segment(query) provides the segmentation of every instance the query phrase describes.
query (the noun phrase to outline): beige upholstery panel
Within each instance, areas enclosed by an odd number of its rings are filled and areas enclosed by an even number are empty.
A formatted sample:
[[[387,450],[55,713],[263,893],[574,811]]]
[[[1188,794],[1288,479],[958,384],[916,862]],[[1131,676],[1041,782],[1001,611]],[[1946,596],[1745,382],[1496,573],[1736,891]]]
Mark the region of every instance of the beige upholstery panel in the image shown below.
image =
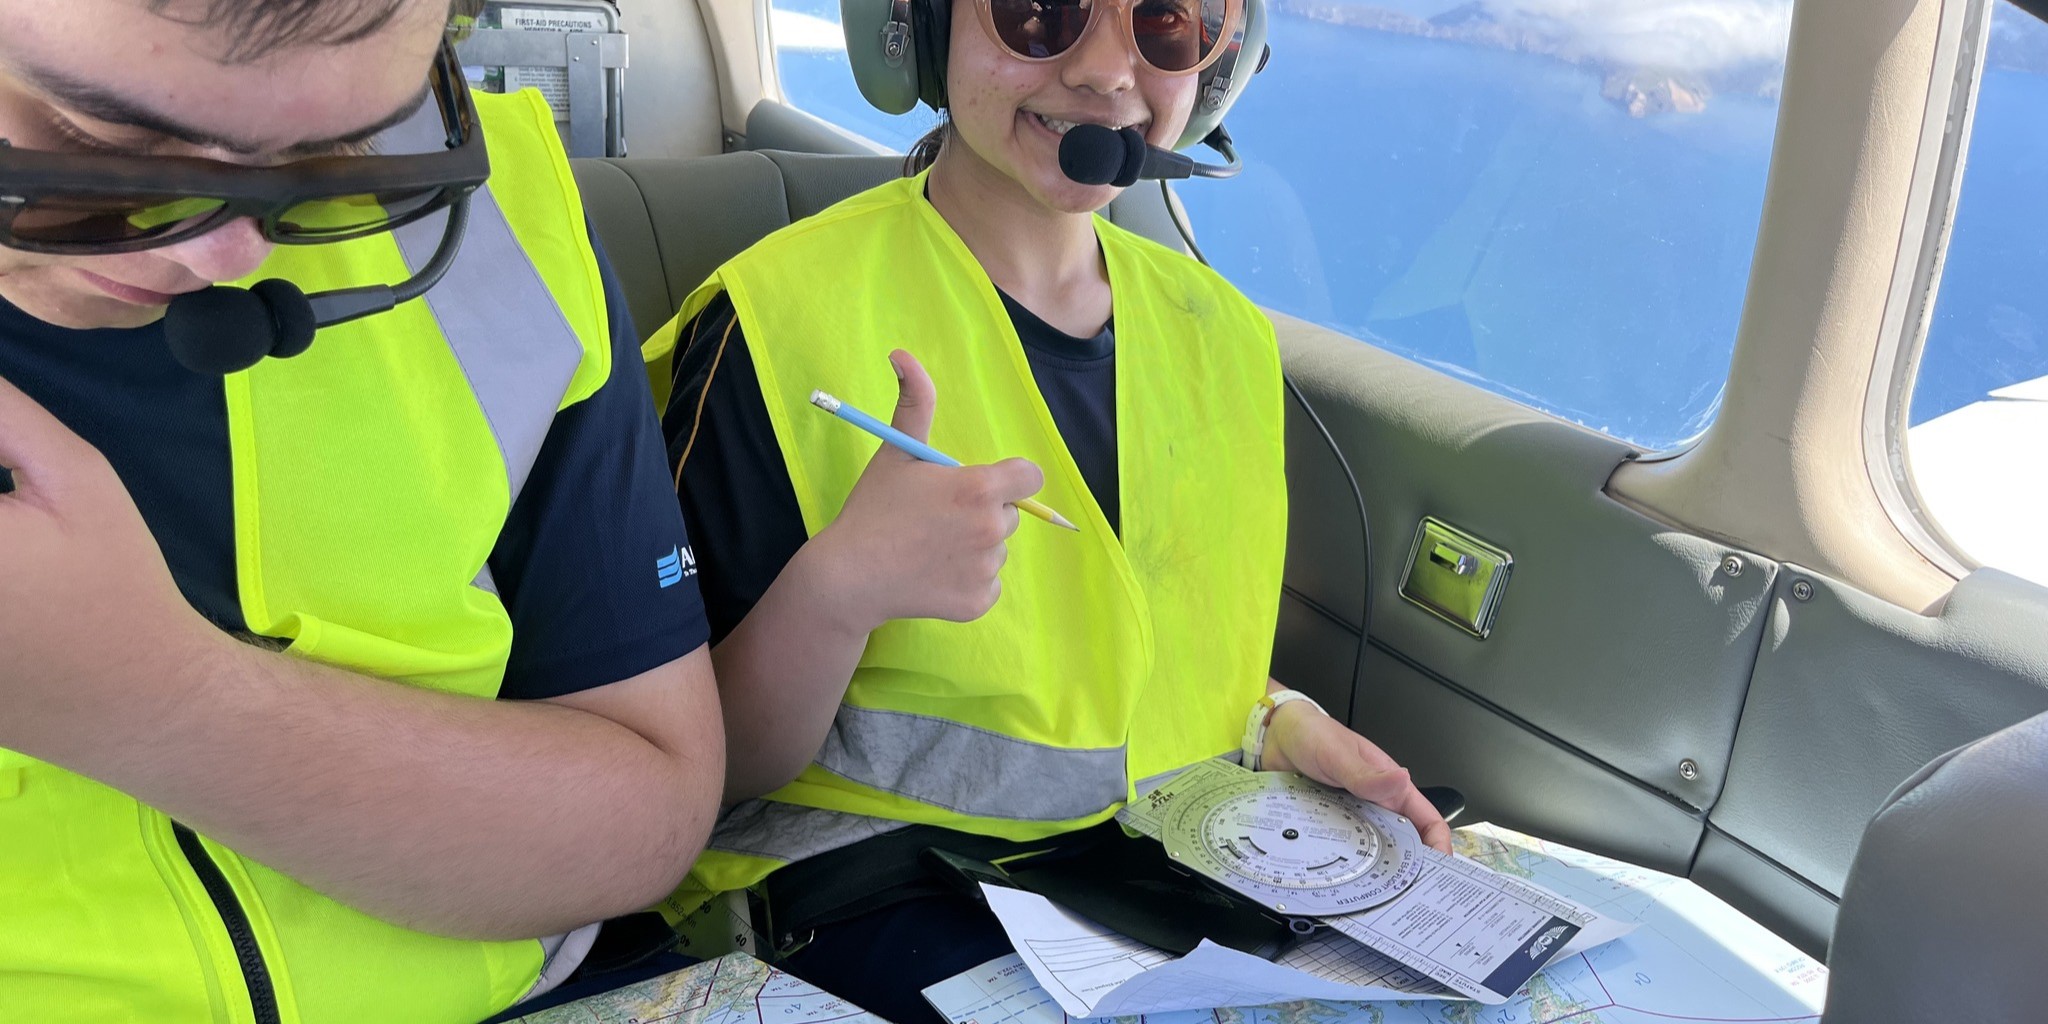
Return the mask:
[[[690,0],[629,0],[621,5],[622,28],[628,33],[632,62],[625,75],[625,130],[629,157],[680,158],[718,154],[724,150],[719,78],[705,21],[698,5]]]
[[[1896,282],[1899,261],[1917,259],[1932,175],[1922,154],[1940,144],[1966,3],[1953,0],[1804,0],[1794,6],[1791,45],[1766,201],[1723,408],[1699,445],[1674,459],[1621,466],[1609,488],[1618,498],[1698,533],[1734,539],[1777,560],[1799,562],[1904,607],[1920,611],[1937,602],[1955,582],[1912,546],[1881,503],[1865,454],[1867,400]]]

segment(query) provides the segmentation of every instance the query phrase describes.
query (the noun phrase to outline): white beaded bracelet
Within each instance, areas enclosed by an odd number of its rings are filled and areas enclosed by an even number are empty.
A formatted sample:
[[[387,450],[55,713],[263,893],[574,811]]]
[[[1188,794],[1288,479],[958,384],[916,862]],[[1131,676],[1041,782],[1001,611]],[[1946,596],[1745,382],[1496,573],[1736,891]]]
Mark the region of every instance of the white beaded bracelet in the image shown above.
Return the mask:
[[[1241,741],[1242,764],[1247,768],[1256,771],[1261,770],[1262,758],[1266,737],[1272,721],[1280,706],[1290,702],[1305,701],[1319,712],[1327,714],[1320,704],[1304,693],[1289,688],[1263,696],[1255,703],[1247,720]]]

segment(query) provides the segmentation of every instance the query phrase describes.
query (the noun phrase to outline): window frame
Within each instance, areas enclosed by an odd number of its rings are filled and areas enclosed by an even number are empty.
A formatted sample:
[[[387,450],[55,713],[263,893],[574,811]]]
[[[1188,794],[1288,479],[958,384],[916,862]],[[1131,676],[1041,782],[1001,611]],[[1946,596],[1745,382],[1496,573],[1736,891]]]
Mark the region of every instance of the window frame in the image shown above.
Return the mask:
[[[1940,293],[1940,286],[1963,188],[1992,24],[2000,0],[1969,0],[1958,28],[1953,75],[1930,92],[1926,122],[1931,127],[1923,143],[1907,229],[1903,235],[1866,401],[1863,431],[1866,468],[1881,506],[1903,538],[1940,571],[1959,579],[1984,566],[1945,531],[1926,503],[1912,473],[1909,433],[1911,403]]]
[[[773,34],[772,11],[774,0],[753,0],[752,13],[755,30],[756,52],[755,56],[762,73],[764,96],[787,106],[792,106],[783,87],[777,47]]]

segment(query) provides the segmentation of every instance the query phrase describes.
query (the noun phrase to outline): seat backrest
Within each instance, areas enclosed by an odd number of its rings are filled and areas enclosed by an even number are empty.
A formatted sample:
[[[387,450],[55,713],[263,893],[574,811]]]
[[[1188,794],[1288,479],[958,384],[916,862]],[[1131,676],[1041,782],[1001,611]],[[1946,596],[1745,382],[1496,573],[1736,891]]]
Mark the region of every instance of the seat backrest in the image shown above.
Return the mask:
[[[1830,952],[1831,974],[1824,1024],[1885,1024],[1915,1021],[2040,1021],[2048,1009],[2048,886],[2040,883],[2041,851],[2048,848],[2048,714],[2026,721],[1938,758],[1897,788],[1867,827],[1845,887]]]
[[[752,150],[690,159],[622,159],[573,161],[591,224],[624,286],[634,320],[643,338],[671,319],[685,297],[726,261],[766,234],[901,174],[901,157],[830,155]],[[1183,247],[1158,186],[1147,184],[1129,190],[1107,208],[1106,217],[1119,225],[1177,249]]]

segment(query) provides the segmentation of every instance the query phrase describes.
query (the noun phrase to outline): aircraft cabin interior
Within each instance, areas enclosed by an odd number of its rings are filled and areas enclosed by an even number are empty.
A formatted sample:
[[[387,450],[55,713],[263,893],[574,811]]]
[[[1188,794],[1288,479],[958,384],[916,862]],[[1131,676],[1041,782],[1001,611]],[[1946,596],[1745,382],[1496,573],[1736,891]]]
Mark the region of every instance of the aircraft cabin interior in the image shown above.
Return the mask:
[[[1419,93],[1465,91],[1457,79],[1413,81],[1403,93],[1317,94],[1345,69],[1307,66],[1336,50],[1289,52],[1289,25],[1275,24],[1270,59],[1230,121],[1249,169],[1236,180],[1181,182],[1171,190],[1204,254],[1256,299],[1269,292],[1286,364],[1353,476],[1298,407],[1289,411],[1289,560],[1274,674],[1373,728],[1421,781],[1456,787],[1471,802],[1466,815],[1692,878],[1812,954],[1825,954],[1863,829],[1894,788],[1939,755],[2048,710],[2048,543],[2035,535],[2045,507],[2034,451],[2048,430],[2042,273],[2048,273],[2048,208],[2031,187],[1979,196],[1976,178],[2030,178],[2043,168],[2041,81],[1999,82],[2048,69],[2048,32],[2034,14],[2005,0],[1800,0],[1725,6],[1755,23],[1698,33],[1699,48],[1753,46],[1716,69],[1708,52],[1650,58],[1701,64],[1596,111],[1631,128],[1712,115],[1716,103],[1748,104],[1754,139],[1727,126],[1613,175],[1631,184],[1664,171],[1690,180],[1617,198],[1610,181],[1572,181],[1541,133],[1577,131],[1548,109],[1466,109],[1467,123],[1432,126],[1436,144],[1464,147],[1461,188],[1422,237],[1394,237],[1370,218],[1388,199],[1346,189],[1391,180],[1350,153],[1396,162],[1444,158],[1395,148],[1431,135],[1396,124]],[[760,236],[899,173],[899,149],[831,116],[865,107],[845,66],[835,6],[720,0],[623,0],[616,23],[631,49],[621,73],[623,156],[581,159],[576,170],[597,232],[630,290],[636,322],[651,331],[712,268]],[[1572,252],[1540,267],[1550,279],[1588,272],[1583,240],[1543,238],[1522,207],[1563,207],[1557,224],[1607,199],[1640,215],[1618,260],[1655,260],[1648,292],[1610,295],[1627,313],[1594,317],[1525,286],[1514,308],[1495,295],[1494,247]],[[1979,397],[2007,414],[1943,432],[1935,455],[1920,450],[1915,377],[1982,353],[1951,334],[2000,329],[2025,335],[2037,376],[1996,382]],[[1601,375],[1610,389],[1667,389],[1685,361],[1668,336],[1702,332],[1646,306],[1654,297],[1708,291],[1715,282],[1708,362],[1696,401],[1623,415],[1544,391],[1546,373]],[[1449,570],[1417,542],[1428,519],[1512,558],[1482,635],[1413,596],[1420,580]],[[1644,33],[1659,54],[1694,45],[1679,5],[1478,4],[1471,11],[1570,8],[1588,35]],[[1486,350],[1432,359],[1391,327],[1420,316],[1358,316],[1377,299],[1469,318]],[[1166,245],[1186,248],[1156,186],[1139,184],[1107,216]],[[1968,265],[2006,290],[1989,298],[1954,265],[1975,219],[2004,222],[2025,244]],[[1382,296],[1347,296],[1345,257],[1382,241]],[[1738,217],[1692,229],[1689,187],[1741,191]],[[1343,136],[1345,157],[1307,166],[1314,144],[1263,153],[1257,141],[1285,133]],[[1687,80],[1770,78],[1684,111]],[[1712,149],[1760,141],[1763,152],[1732,185]],[[2011,871],[2028,857],[1987,835],[1956,842]],[[925,109],[893,120],[871,110],[857,116],[913,139],[937,120]],[[1280,225],[1262,239],[1242,214],[1213,230],[1202,214],[1250,206]],[[1422,24],[1456,5],[1389,1]],[[1452,285],[1419,282],[1429,260],[1464,270]],[[1523,326],[1555,349],[1509,353]],[[1959,285],[1991,311],[1943,309]],[[1499,56],[1465,44],[1474,65]]]
[[[1266,0],[1259,68],[1224,122],[1244,166],[1233,177],[1137,182],[1102,212],[1113,223],[1212,266],[1272,318],[1286,376],[1286,567],[1271,673],[1381,745],[1423,785],[1456,792],[1459,827],[1477,822],[1692,882],[1796,953],[1827,965],[1827,1008],[1799,1021],[1914,1021],[1937,998],[1951,1020],[2048,1020],[2048,896],[2036,860],[2048,841],[2048,267],[2048,0]],[[841,0],[494,0],[456,51],[476,90],[540,89],[554,109],[588,216],[644,336],[652,338],[710,273],[766,235],[903,174],[903,152],[939,120],[927,107],[889,115],[862,98],[846,53],[890,4]],[[1511,1003],[1439,1011],[1444,1019],[1519,1024]],[[1592,1008],[1551,1020],[1609,1021]]]
[[[1424,784],[1454,787],[1470,802],[1463,815],[1691,879],[1813,957],[1841,956],[1834,984],[1905,985],[1883,948],[1840,929],[1906,929],[1930,904],[1874,877],[1869,910],[1843,903],[1866,830],[1894,790],[1940,756],[2048,711],[2048,503],[2037,452],[2048,431],[2048,208],[2036,183],[2048,163],[2048,12],[2001,0],[1813,0],[1679,4],[1284,0],[1271,6],[1270,57],[1228,120],[1247,167],[1236,179],[1135,185],[1105,212],[1115,223],[1208,260],[1269,312],[1303,405],[1288,406],[1288,565],[1273,673],[1374,736]],[[658,327],[709,271],[762,235],[899,174],[903,148],[937,121],[926,108],[893,118],[864,104],[847,69],[838,5],[797,0],[623,0],[618,9],[617,110],[567,112],[607,121],[609,149],[574,152],[586,204],[644,331]],[[2004,878],[2014,921],[1917,921],[2044,948],[2039,887],[2026,881],[2048,807],[2048,751],[2039,726],[1995,804],[1960,816],[1982,832],[1917,836],[1925,871]]]

